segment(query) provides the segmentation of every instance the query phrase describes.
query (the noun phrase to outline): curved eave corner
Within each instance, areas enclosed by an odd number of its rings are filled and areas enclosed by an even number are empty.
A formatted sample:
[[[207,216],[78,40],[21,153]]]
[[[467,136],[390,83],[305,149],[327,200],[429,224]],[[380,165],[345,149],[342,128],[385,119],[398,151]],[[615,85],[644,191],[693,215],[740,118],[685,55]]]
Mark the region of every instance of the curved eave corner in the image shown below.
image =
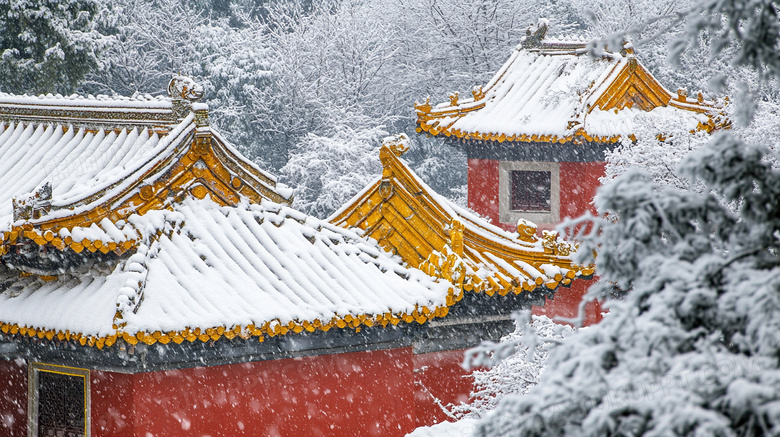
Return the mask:
[[[212,134],[207,125],[200,124],[197,119],[206,117],[195,112],[196,128],[166,150],[166,156],[157,156],[148,168],[139,168],[131,178],[114,184],[124,188],[113,193],[110,189],[86,195],[87,199],[98,199],[85,205],[80,203],[62,206],[53,214],[40,217],[16,220],[9,229],[0,233],[0,256],[10,253],[14,245],[30,240],[39,246],[61,251],[69,250],[78,254],[83,251],[121,254],[137,246],[141,235],[126,220],[134,214],[143,215],[149,211],[168,209],[186,197],[201,199],[208,197],[217,204],[235,206],[244,198],[251,203],[259,203],[264,199],[283,204],[290,204],[293,193],[285,187],[278,187],[275,179],[261,172]]]
[[[577,247],[563,240],[556,234],[548,231],[542,240],[530,235],[521,240],[474,217],[459,214],[452,205],[435,193],[400,160],[399,156],[408,149],[407,138],[403,135],[388,137],[380,150],[380,158],[384,166],[381,178],[358,194],[328,220],[332,223],[345,228],[360,228],[367,237],[374,238],[384,249],[400,256],[408,267],[418,269],[430,276],[450,282],[460,290],[488,295],[529,292],[541,289],[554,290],[579,278],[589,278],[595,273],[594,266],[572,266],[571,255]]]

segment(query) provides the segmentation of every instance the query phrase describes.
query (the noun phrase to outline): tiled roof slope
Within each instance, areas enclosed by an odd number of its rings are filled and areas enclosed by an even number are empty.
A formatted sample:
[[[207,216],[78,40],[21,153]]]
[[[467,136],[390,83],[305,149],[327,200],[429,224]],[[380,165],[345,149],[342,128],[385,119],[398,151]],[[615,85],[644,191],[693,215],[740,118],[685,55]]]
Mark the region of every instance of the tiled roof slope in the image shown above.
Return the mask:
[[[208,197],[223,205],[236,205],[242,195],[257,203],[263,198],[283,203],[291,201],[291,190],[277,183],[275,178],[244,159],[223,139],[208,126],[208,106],[178,98],[122,98],[36,97],[0,95],[0,242],[0,256],[21,238],[26,238],[42,246],[53,246],[61,250],[120,251],[133,247],[139,236],[126,226],[126,220],[130,215],[167,207],[185,196]]]
[[[131,344],[216,340],[222,337],[260,338],[308,330],[395,324],[402,321],[419,323],[448,314],[447,305],[458,299],[449,283],[436,281],[419,270],[404,268],[398,259],[377,247],[374,241],[270,201],[253,204],[242,203],[235,207],[221,206],[208,199],[186,198],[169,210],[148,211],[144,216],[132,215],[127,220],[144,234],[136,252],[114,264],[95,264],[87,271],[71,272],[52,279],[20,274],[0,264],[0,330],[7,334],[70,341],[101,347],[110,346],[120,338]]]
[[[553,290],[581,276],[589,277],[594,273],[593,268],[573,266],[571,256],[576,247],[559,239],[554,232],[545,232],[545,238],[539,240],[535,235],[536,228],[530,223],[519,224],[520,234],[511,234],[490,224],[466,210],[455,205],[436,193],[417,177],[399,157],[408,148],[407,139],[404,134],[386,139],[380,151],[380,158],[384,167],[381,178],[357,195],[329,219],[332,223],[347,228],[357,227],[364,230],[365,235],[375,238],[382,247],[399,255],[409,266],[416,267],[431,275],[446,279],[466,291],[484,292],[488,295],[529,292],[541,287]]]
[[[675,96],[657,82],[641,64],[629,44],[619,53],[606,52],[596,60],[587,53],[585,41],[545,40],[546,24],[542,23],[522,41],[502,67],[486,85],[472,91],[472,98],[459,99],[456,92],[450,98],[450,102],[433,106],[428,102],[416,105],[418,132],[461,139],[518,142],[616,142],[622,136],[631,136],[633,132],[632,120],[639,112],[651,117],[684,119],[692,129],[710,130],[727,122],[713,102],[705,101],[700,93],[696,99],[689,99],[681,89]]]
[[[402,260],[383,251],[375,241],[287,208],[292,192],[243,158],[208,125],[207,106],[193,101],[200,97],[198,85],[187,78],[176,76],[169,87],[170,98],[122,99],[0,96],[0,166],[0,205],[0,337],[24,337],[77,343],[102,348],[120,341],[145,344],[191,341],[211,341],[224,337],[262,338],[294,332],[415,322],[420,323],[448,314],[448,307],[462,298],[462,291],[421,271],[404,267]]]

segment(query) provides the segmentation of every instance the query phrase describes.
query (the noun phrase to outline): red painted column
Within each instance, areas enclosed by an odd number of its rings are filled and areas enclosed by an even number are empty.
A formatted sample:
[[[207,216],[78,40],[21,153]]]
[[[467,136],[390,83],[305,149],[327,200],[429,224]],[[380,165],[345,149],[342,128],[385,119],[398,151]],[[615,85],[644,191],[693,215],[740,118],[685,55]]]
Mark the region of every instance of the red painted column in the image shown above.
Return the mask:
[[[414,394],[411,347],[380,351],[348,353],[138,374],[134,383],[135,421],[135,436],[142,437],[180,435],[207,435],[211,437],[334,435],[390,435],[403,436],[414,428]]]
[[[451,420],[444,412],[439,404],[446,406],[468,401],[471,392],[473,381],[469,371],[465,371],[460,365],[464,358],[464,350],[456,350],[454,351],[445,351],[414,355],[414,373],[416,389],[415,394],[415,426],[429,426],[447,420]]]
[[[0,435],[11,437],[27,437],[27,417],[28,403],[27,364],[24,360],[19,359],[15,360],[0,360]]]

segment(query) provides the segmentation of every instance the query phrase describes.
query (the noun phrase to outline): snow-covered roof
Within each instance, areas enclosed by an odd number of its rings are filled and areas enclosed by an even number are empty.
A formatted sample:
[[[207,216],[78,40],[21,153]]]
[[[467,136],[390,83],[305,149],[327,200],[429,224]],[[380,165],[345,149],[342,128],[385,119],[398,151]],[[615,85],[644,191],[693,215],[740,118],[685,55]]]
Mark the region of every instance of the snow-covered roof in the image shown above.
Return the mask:
[[[395,324],[400,321],[421,323],[447,314],[448,308],[463,296],[451,284],[405,266],[402,259],[383,251],[375,241],[288,208],[292,192],[243,157],[208,125],[208,106],[196,102],[201,89],[189,79],[178,77],[169,86],[170,98],[111,99],[0,96],[0,331],[6,335],[75,341],[101,348],[118,341],[156,343],[272,336],[308,330]]]
[[[535,236],[535,226],[529,222],[521,223],[523,234],[512,234],[492,225],[469,211],[454,204],[428,187],[399,157],[407,148],[405,135],[387,138],[379,153],[383,166],[383,175],[331,216],[330,221],[342,227],[363,229],[366,235],[375,238],[381,246],[401,256],[408,265],[416,267],[431,275],[445,279],[467,291],[484,292],[488,295],[531,292],[541,287],[552,290],[581,276],[588,277],[594,273],[592,266],[584,267],[573,265],[571,256],[575,249],[573,245],[561,240],[553,233],[547,233],[546,238],[540,239]]]
[[[589,56],[586,42],[579,40],[566,41],[545,39],[545,28],[524,39],[501,68],[486,85],[472,91],[472,97],[460,99],[456,93],[450,97],[450,102],[432,106],[429,102],[415,105],[418,117],[417,131],[469,140],[540,142],[616,142],[620,137],[634,134],[632,120],[637,113],[650,113],[653,117],[685,119],[692,129],[713,129],[718,122],[714,102],[705,101],[700,92],[696,99],[689,99],[682,90],[674,95],[657,82],[636,58],[630,44],[618,53],[606,52],[598,58]]]
[[[0,100],[0,241],[0,255],[19,237],[25,236],[42,244],[53,241],[58,246],[67,238],[67,245],[77,251],[88,244],[81,239],[102,243],[125,242],[120,236],[109,237],[113,223],[119,223],[134,213],[165,207],[185,195],[208,196],[222,204],[236,204],[243,195],[257,202],[264,198],[283,203],[290,202],[292,191],[245,159],[226,141],[208,126],[208,106],[171,98],[107,99],[14,96],[1,95]],[[87,232],[84,237],[75,239],[67,237]],[[44,240],[46,232],[51,238]]]
[[[447,301],[456,299],[450,283],[440,282],[418,270],[403,267],[399,259],[380,249],[372,240],[270,201],[221,207],[209,199],[186,198],[169,210],[154,210],[128,219],[144,235],[136,252],[113,263],[94,264],[88,271],[66,273],[54,278],[25,275],[0,265],[0,319],[4,333],[74,340],[99,346],[110,346],[118,337],[130,342],[163,343],[254,336],[271,336],[308,330],[395,324],[401,320],[421,322],[447,313]]]

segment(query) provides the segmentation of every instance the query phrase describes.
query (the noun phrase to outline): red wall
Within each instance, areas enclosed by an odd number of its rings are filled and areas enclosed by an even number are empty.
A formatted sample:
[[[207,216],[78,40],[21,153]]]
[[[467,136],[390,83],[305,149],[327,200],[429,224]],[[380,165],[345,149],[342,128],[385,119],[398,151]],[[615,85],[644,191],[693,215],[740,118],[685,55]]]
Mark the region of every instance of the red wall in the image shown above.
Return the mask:
[[[467,402],[472,388],[473,378],[460,366],[464,358],[464,350],[456,350],[414,355],[413,359],[416,390],[415,395],[415,426],[429,426],[449,419],[437,402],[446,407],[451,404],[458,404],[462,402]]]
[[[552,319],[556,317],[570,318],[574,318],[578,315],[579,305],[588,288],[592,284],[593,280],[575,280],[569,288],[563,287],[559,287],[556,291],[553,299],[546,299],[544,307],[532,306],[532,314],[537,315],[544,315]],[[585,310],[585,316],[583,322],[583,326],[588,326],[600,322],[603,317],[602,312],[606,311],[597,300],[586,303]]]
[[[600,184],[598,179],[604,175],[606,163],[602,162],[562,162],[559,164],[560,170],[560,216],[562,220],[567,217],[574,218],[580,216],[590,209],[595,215],[595,210],[592,205],[592,201]]]
[[[467,179],[468,187],[468,206],[483,217],[487,217],[494,224],[499,225],[499,202],[498,197],[499,161],[487,159],[468,159]],[[509,230],[515,231],[516,226]]]
[[[418,426],[434,424],[449,419],[434,401],[434,397],[445,406],[467,401],[472,387],[472,378],[459,366],[463,359],[463,350],[414,355],[410,347],[390,350],[348,353],[134,374],[127,374],[92,370],[90,379],[91,429],[93,437],[159,437],[176,435],[219,436],[294,436],[317,435],[403,436]],[[27,367],[24,362],[0,361],[0,436],[25,437],[27,424]]]
[[[134,394],[133,387],[134,375],[92,370],[90,374],[91,431],[93,436],[108,437],[129,437],[133,435],[134,419],[133,408]]]
[[[349,353],[149,373],[136,374],[133,389],[135,404],[134,420],[135,436],[142,437],[198,434],[212,437],[255,436],[353,435],[369,436],[376,435],[402,436],[411,431],[414,425],[413,409],[414,395],[411,348]]]
[[[0,360],[0,435],[11,437],[25,437],[27,434],[27,365],[25,361],[21,360]]]
[[[599,178],[604,174],[605,162],[560,162],[559,166],[560,170],[560,219],[568,217],[573,218],[581,215],[588,211],[593,211],[592,200],[599,185]],[[499,161],[490,159],[468,159],[468,202],[469,208],[490,219],[492,223],[510,232],[516,232],[516,225],[499,223],[498,191],[499,187]],[[534,307],[533,313],[550,317],[565,317],[570,318],[576,316],[580,302],[592,281],[573,281],[571,288],[560,287],[556,292],[555,298],[547,300],[544,307]],[[591,302],[586,305],[585,326],[601,321],[602,306],[597,302]],[[555,224],[539,225],[539,234],[543,230],[551,230],[555,228]]]
[[[465,372],[457,366],[462,360],[462,351],[429,354],[416,361],[410,347],[379,351],[359,352],[134,374],[91,371],[91,435],[102,437],[159,437],[179,435],[191,435],[215,437],[336,435],[385,436],[403,436],[415,428],[416,391],[414,363],[428,364],[427,383],[446,401],[458,399],[459,392],[469,393],[471,383],[460,378]],[[27,367],[25,362],[0,361],[0,436],[25,437],[27,424]]]

